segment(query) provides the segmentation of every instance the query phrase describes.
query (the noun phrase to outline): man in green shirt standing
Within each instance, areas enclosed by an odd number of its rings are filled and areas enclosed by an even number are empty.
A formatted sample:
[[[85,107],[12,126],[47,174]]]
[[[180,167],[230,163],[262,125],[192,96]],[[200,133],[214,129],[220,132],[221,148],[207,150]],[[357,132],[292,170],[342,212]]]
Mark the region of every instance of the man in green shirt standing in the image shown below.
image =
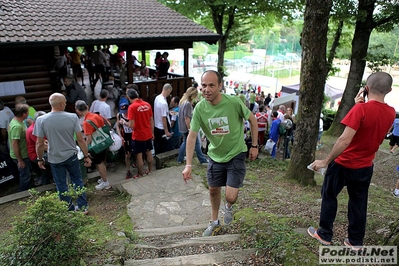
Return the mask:
[[[15,116],[10,122],[8,130],[8,137],[10,149],[10,156],[14,161],[17,165],[19,172],[20,179],[19,190],[20,191],[28,190],[30,187],[30,181],[31,177],[30,168],[30,161],[28,155],[26,140],[26,127],[23,121],[29,116],[29,106],[26,104],[17,104],[15,108]]]
[[[209,159],[207,174],[211,205],[211,220],[207,229],[204,231],[203,236],[210,236],[220,230],[220,223],[218,217],[219,208],[221,199],[221,187],[226,185],[224,224],[230,224],[233,219],[233,204],[237,201],[239,188],[243,186],[243,182],[246,170],[245,167],[245,162],[247,147],[244,141],[244,121],[249,120],[252,136],[252,145],[249,152],[249,159],[256,160],[258,153],[258,130],[256,118],[238,97],[228,95],[220,93],[223,83],[221,75],[217,72],[212,70],[208,70],[202,74],[201,81],[202,89],[204,100],[198,103],[195,107],[190,125],[190,131],[186,141],[186,166],[182,173],[184,181],[191,179],[192,169],[192,161],[195,144],[198,132],[201,127],[205,135],[210,142],[208,153]]]

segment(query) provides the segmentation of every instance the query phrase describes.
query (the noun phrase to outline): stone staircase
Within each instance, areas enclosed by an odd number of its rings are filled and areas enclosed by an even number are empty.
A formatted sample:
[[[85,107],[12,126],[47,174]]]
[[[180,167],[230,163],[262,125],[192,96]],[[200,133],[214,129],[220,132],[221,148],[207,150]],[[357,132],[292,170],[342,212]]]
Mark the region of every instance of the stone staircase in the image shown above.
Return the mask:
[[[256,253],[258,249],[244,249],[238,246],[238,242],[241,236],[240,234],[230,234],[207,237],[200,236],[206,225],[200,225],[196,226],[187,226],[167,228],[148,229],[136,230],[136,232],[142,239],[135,245],[135,249],[133,253],[137,257],[123,261],[125,265],[137,266],[180,265],[228,265],[224,263],[232,262],[238,263]]]
[[[178,166],[158,170],[150,175],[132,182],[123,183],[121,190],[131,195],[131,201],[127,207],[127,212],[134,224],[133,229],[140,239],[125,249],[123,265],[132,265],[136,266],[147,265],[155,266],[160,265],[221,265],[225,266],[238,265],[261,265],[254,263],[235,264],[241,261],[247,261],[249,257],[255,256],[259,250],[246,247],[245,239],[239,234],[235,234],[231,226],[223,226],[216,236],[208,237],[202,237],[202,233],[206,228],[210,219],[211,208],[209,198],[209,193],[203,182],[202,178],[194,175],[192,180],[186,184],[182,180],[181,172],[184,166]],[[218,219],[223,220],[222,208]]]

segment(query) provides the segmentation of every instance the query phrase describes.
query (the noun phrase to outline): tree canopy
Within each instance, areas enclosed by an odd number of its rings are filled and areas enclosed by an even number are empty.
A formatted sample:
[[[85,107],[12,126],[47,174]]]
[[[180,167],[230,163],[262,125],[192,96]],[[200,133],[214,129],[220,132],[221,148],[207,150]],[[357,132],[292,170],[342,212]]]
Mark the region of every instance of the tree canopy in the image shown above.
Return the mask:
[[[224,53],[228,47],[234,46],[239,42],[247,42],[250,38],[251,28],[255,25],[261,25],[264,27],[268,25],[272,25],[275,20],[286,19],[292,18],[295,10],[299,10],[301,6],[301,1],[289,0],[284,1],[274,0],[206,0],[202,1],[192,0],[181,0],[177,1],[167,0],[159,0],[163,3],[180,13],[196,21],[221,35],[218,45],[218,71],[224,76],[223,61],[224,63]]]

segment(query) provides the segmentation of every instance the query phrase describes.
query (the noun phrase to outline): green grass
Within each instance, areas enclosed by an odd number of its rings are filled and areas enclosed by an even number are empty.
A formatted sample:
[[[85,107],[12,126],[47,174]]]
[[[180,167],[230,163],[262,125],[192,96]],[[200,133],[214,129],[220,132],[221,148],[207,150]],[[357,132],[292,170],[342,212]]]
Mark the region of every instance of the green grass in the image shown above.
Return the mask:
[[[235,208],[236,212],[234,225],[238,227],[242,235],[241,244],[243,248],[260,248],[267,258],[271,258],[276,263],[283,265],[318,265],[318,255],[319,243],[307,235],[306,228],[311,225],[317,226],[320,212],[321,198],[320,192],[324,177],[320,175],[315,175],[316,187],[305,187],[300,185],[295,181],[285,177],[290,161],[274,160],[267,156],[264,158],[246,162],[246,176]],[[387,190],[372,184],[369,191],[369,198],[367,223],[365,244],[370,245],[378,245],[383,243],[385,235],[379,231],[387,231],[391,223],[397,220],[397,215],[399,207]],[[338,210],[334,226],[335,234],[333,241],[336,245],[340,245],[348,224],[347,215],[348,194],[345,187],[338,197]],[[316,156],[322,157],[330,151],[337,138],[324,134],[322,138],[323,147]],[[206,185],[206,167],[194,167],[194,173],[200,176]],[[380,148],[384,150],[389,148],[388,141],[384,141]],[[385,153],[380,153],[382,159]]]

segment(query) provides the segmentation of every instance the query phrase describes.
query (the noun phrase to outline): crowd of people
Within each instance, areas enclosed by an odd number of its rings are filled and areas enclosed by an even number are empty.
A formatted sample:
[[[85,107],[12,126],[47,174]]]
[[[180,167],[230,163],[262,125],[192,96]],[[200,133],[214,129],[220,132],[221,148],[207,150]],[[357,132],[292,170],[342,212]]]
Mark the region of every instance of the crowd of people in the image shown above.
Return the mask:
[[[72,76],[65,76],[66,92],[54,93],[49,97],[52,112],[37,111],[26,103],[24,97],[18,95],[15,99],[15,109],[14,113],[0,101],[0,121],[1,139],[18,168],[19,174],[19,192],[34,186],[55,182],[60,199],[67,202],[69,210],[88,213],[88,203],[84,192],[73,202],[72,198],[64,194],[69,189],[67,176],[75,189],[84,188],[82,162],[88,170],[95,165],[100,177],[95,189],[102,190],[111,188],[107,175],[107,149],[98,153],[89,151],[95,132],[106,125],[114,129],[123,142],[121,149],[126,168],[126,179],[141,177],[153,173],[153,155],[179,148],[177,163],[186,165],[182,173],[185,182],[191,179],[194,150],[200,164],[208,167],[207,175],[211,202],[211,214],[212,220],[202,235],[211,236],[220,229],[221,223],[218,218],[221,195],[221,187],[226,186],[224,213],[224,224],[229,224],[233,219],[233,205],[237,201],[239,188],[242,188],[245,174],[245,159],[255,160],[260,150],[269,140],[274,143],[269,153],[274,159],[280,144],[284,150],[284,159],[290,159],[289,143],[293,143],[296,119],[292,108],[281,105],[273,112],[273,97],[269,94],[265,97],[262,91],[257,97],[254,89],[237,91],[236,96],[223,93],[223,80],[219,73],[209,69],[202,74],[200,85],[196,84],[188,88],[181,99],[177,96],[170,98],[173,88],[169,83],[165,83],[160,94],[155,98],[153,107],[141,99],[136,84],[127,85],[118,105],[118,112],[114,125],[109,105],[106,102],[108,95],[108,90],[101,90],[100,99],[88,104],[84,95],[76,88],[81,87]],[[316,161],[312,166],[316,170],[329,164],[324,186],[328,186],[329,180],[336,177],[338,171],[344,171],[348,157],[343,147],[335,147],[325,160]],[[331,238],[332,218],[322,211],[328,208],[322,206],[321,229],[309,228],[309,234],[324,244],[328,244]],[[369,98],[368,107],[375,101],[383,101],[383,97],[389,90],[377,80],[389,78],[380,75],[372,76],[368,82]],[[391,127],[394,136],[390,144],[392,153],[398,147],[399,122],[386,119],[381,130],[386,132]],[[354,127],[363,130],[356,122],[360,115],[351,111],[352,118],[346,118],[342,121],[347,126],[344,132],[345,136],[352,139],[356,133]],[[348,245],[362,245],[362,231],[351,229],[354,233],[349,235]],[[393,195],[399,198],[399,181]],[[364,203],[367,190],[362,190],[363,196],[360,200]],[[375,148],[368,153],[369,159],[378,147],[377,143]],[[343,165],[338,169],[334,162],[334,158]],[[368,160],[358,166],[370,167]],[[32,171],[38,177],[32,180]],[[132,167],[137,169],[137,173],[132,173]],[[372,169],[367,172],[371,178]],[[376,87],[381,86],[381,93]],[[343,177],[341,184],[346,184]],[[74,85],[73,93],[69,91]],[[362,208],[358,212],[365,213]],[[364,228],[363,222],[359,227]],[[355,206],[358,199],[354,199]]]
[[[117,76],[121,87],[125,87],[125,83],[127,79],[127,60],[125,51],[119,50],[115,53],[111,53],[110,46],[84,46],[83,50],[76,47],[65,48],[56,46],[54,49],[54,57],[51,64],[53,69],[57,75],[57,83],[59,88],[69,92],[76,88],[77,92],[68,98],[68,104],[77,97],[80,98],[76,100],[85,100],[80,92],[87,86],[84,83],[84,69],[88,74],[90,87],[93,92],[96,85],[100,80],[101,84],[108,81],[111,76]],[[145,60],[139,61],[135,55],[131,55],[132,68],[133,72],[133,78],[141,78],[146,79],[150,78],[159,79],[166,79],[169,71],[173,71],[168,58],[168,52],[157,52],[154,62],[155,70],[151,73]],[[75,81],[71,84],[71,78]],[[77,81],[81,79],[81,84]],[[64,82],[66,78],[68,83]],[[75,107],[72,106],[71,110]]]

